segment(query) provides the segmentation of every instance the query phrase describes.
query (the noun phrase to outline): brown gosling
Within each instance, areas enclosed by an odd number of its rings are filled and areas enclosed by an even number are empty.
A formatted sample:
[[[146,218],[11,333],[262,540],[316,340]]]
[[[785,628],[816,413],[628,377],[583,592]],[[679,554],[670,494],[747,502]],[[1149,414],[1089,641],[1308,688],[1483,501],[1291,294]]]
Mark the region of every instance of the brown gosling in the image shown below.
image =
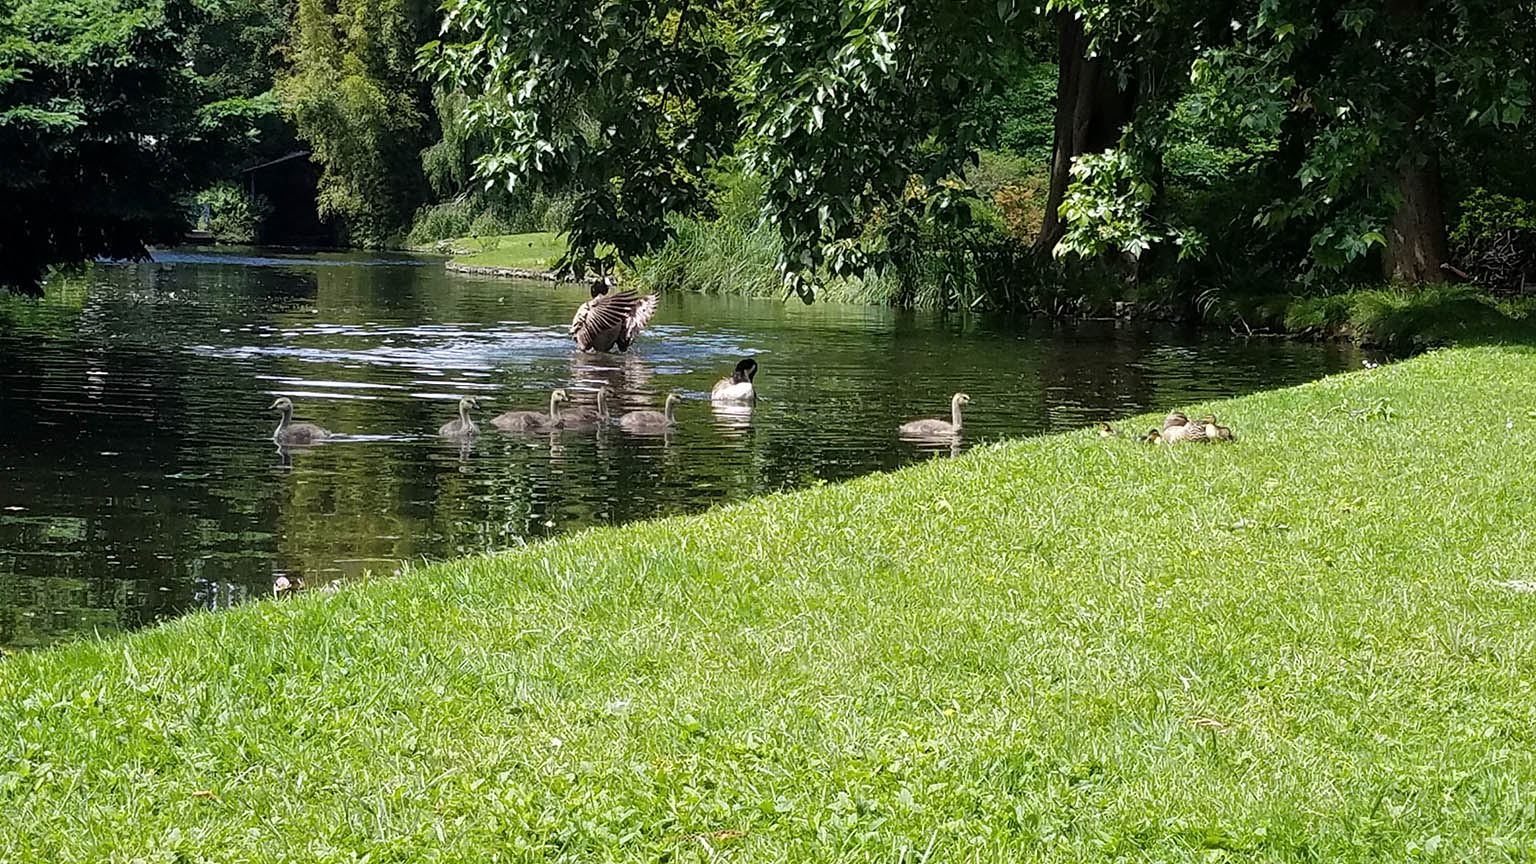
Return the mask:
[[[1204,428],[1207,441],[1236,441],[1229,427],[1218,424],[1214,414],[1208,414],[1199,422]]]
[[[619,421],[620,426],[627,431],[638,432],[661,432],[676,428],[675,405],[682,400],[678,394],[673,393],[668,395],[662,412],[647,410],[634,411],[623,415]]]
[[[962,432],[962,407],[970,403],[970,397],[964,393],[956,393],[951,399],[951,421],[936,419],[921,419],[904,423],[898,427],[899,434],[912,437],[940,437],[957,435]]]
[[[273,440],[280,445],[301,445],[313,443],[332,437],[333,433],[316,425],[308,423],[291,423],[293,404],[288,397],[280,397],[269,406],[269,410],[279,410],[281,414],[280,422],[273,434]]]
[[[465,396],[460,399],[458,409],[459,415],[457,419],[447,422],[439,428],[439,435],[444,438],[466,440],[479,436],[479,428],[469,416],[470,409],[478,407],[478,403],[474,396]]]

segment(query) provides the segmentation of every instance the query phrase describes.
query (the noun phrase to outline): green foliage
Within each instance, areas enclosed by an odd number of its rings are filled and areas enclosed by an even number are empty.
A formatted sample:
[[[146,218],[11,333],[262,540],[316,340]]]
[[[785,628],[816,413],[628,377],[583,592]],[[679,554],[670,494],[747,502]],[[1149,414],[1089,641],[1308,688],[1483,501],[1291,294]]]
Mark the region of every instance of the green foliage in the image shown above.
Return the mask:
[[[1015,79],[999,92],[980,100],[976,110],[984,130],[981,136],[985,147],[1001,151],[1038,165],[1049,164],[1052,154],[1057,78],[1057,64],[1053,62],[1025,63]]]
[[[1166,404],[1117,426],[1145,430],[1168,409],[1216,413],[1239,437],[1232,446],[1145,447],[1085,431],[1006,442],[895,472],[651,523],[596,530],[296,599],[196,614],[143,632],[24,654],[0,662],[0,857],[10,862],[374,860],[969,862],[1267,861],[1276,864],[1523,860],[1536,840],[1527,792],[1536,782],[1536,755],[1520,743],[1531,712],[1530,528],[1536,513],[1526,480],[1536,473],[1536,356],[1525,350],[1450,351],[1285,390],[1209,404]]]
[[[632,278],[639,284],[658,291],[685,290],[778,299],[784,295],[784,286],[775,269],[780,243],[776,232],[762,221],[758,208],[764,185],[761,180],[734,171],[713,174],[709,204],[714,216],[672,217],[672,239],[657,250],[636,261]]]
[[[407,244],[411,246],[426,246],[449,238],[560,231],[569,219],[569,202],[522,190],[512,193],[501,193],[497,190],[478,191],[471,190],[456,198],[437,204],[424,206],[417,211],[407,237]]]
[[[280,48],[287,40],[296,4],[295,0],[197,0],[197,4],[204,13],[190,45],[192,67],[212,91],[225,98],[253,99],[269,92],[280,70],[281,61]]]
[[[220,183],[197,195],[194,200],[198,205],[206,205],[209,210],[209,217],[206,224],[199,226],[212,233],[219,242],[235,244],[254,244],[260,239],[263,225],[271,213],[271,204],[262,196],[251,197],[242,187],[228,183]]]
[[[1522,342],[1536,341],[1536,319],[1530,302],[1497,301],[1472,285],[1395,285],[1376,288],[1358,288],[1335,294],[1294,299],[1283,320],[1289,332],[1328,336],[1346,333],[1357,342],[1401,352],[1419,351],[1430,347],[1495,341]]]
[[[1180,257],[1198,256],[1203,248],[1204,237],[1192,229],[1165,224],[1153,216],[1154,191],[1142,168],[1128,151],[1111,149],[1099,154],[1085,154],[1076,158],[1071,168],[1072,184],[1062,204],[1061,213],[1067,231],[1053,253],[1058,257],[1073,255],[1083,258],[1095,258],[1111,252],[1139,258],[1156,243],[1167,239],[1178,247]]]
[[[424,111],[430,93],[415,72],[415,50],[432,29],[432,10],[426,0],[298,0],[295,28],[288,51],[292,66],[277,82],[283,110],[322,167],[318,203],[321,216],[341,219],[351,243],[364,246],[384,246],[395,242],[408,228],[412,215],[427,193],[419,155],[433,133]]]
[[[906,3],[767,0],[759,3],[761,26],[746,44],[747,80],[753,99],[747,118],[748,166],[767,181],[764,216],[780,233],[783,245],[778,267],[786,284],[808,301],[815,296],[822,273],[853,275],[881,262],[870,257],[883,243],[888,263],[910,262],[918,251],[900,249],[901,237],[917,237],[921,232],[869,232],[870,217],[889,208],[911,206],[908,187],[914,180],[925,189],[923,218],[962,231],[972,219],[968,188],[947,182],[971,159],[987,132],[972,107],[1006,87],[1013,58],[998,45],[1021,37],[1032,20],[1014,0],[962,0],[909,7]]]
[[[1473,190],[1460,204],[1461,216],[1449,239],[1457,246],[1468,249],[1485,245],[1498,234],[1509,229],[1536,229],[1536,201],[1493,193],[1480,187]]]
[[[211,160],[226,132],[220,117],[202,113],[209,94],[189,67],[188,41],[201,19],[197,8],[185,0],[19,0],[0,7],[0,160],[0,284],[13,291],[40,293],[40,281],[49,268],[101,257],[143,257],[148,243],[175,241],[190,223],[183,197],[209,180]]]
[[[707,203],[713,216],[671,217],[672,238],[659,249],[638,259],[626,278],[652,291],[698,291],[704,293],[774,299],[784,298],[785,288],[776,268],[780,247],[779,234],[763,221],[759,210],[764,182],[741,172],[739,165],[731,164],[726,170],[711,171]],[[865,273],[862,277],[828,279],[821,297],[832,302],[902,305],[898,280]]]
[[[693,212],[703,201],[702,171],[734,146],[738,115],[731,84],[732,58],[728,43],[745,11],[730,2],[670,2],[643,4],[605,0],[512,2],[508,0],[455,0],[447,5],[445,27],[451,41],[428,44],[422,55],[444,89],[463,94],[468,101],[463,117],[466,132],[487,140],[475,164],[486,184],[514,189],[523,184],[551,196],[571,194],[568,270],[610,269],[614,257],[628,263],[669,237],[667,214]]]
[[[1322,4],[1303,0],[1259,4],[1234,16],[1239,25],[1228,43],[1210,46],[1195,64],[1191,83],[1200,93],[1201,119],[1210,124],[1232,126],[1279,141],[1270,178],[1271,199],[1255,216],[1255,226],[1271,230],[1296,221],[1312,230],[1311,261],[1335,271],[1386,245],[1386,221],[1402,199],[1395,171],[1406,161],[1420,166],[1465,133],[1469,123],[1515,131],[1525,121],[1536,79],[1529,65],[1536,43],[1529,8],[1493,0],[1462,0],[1425,4]]]

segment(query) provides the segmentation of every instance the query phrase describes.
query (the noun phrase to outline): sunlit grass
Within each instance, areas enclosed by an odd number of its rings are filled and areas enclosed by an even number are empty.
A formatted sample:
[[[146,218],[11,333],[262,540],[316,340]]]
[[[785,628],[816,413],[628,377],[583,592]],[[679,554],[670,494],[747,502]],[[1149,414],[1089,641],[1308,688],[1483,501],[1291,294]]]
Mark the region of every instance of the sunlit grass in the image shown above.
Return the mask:
[[[888,474],[630,527],[589,531],[499,557],[459,561],[340,591],[191,617],[127,637],[22,655],[0,666],[0,861],[29,861],[1243,861],[1530,860],[1536,853],[1536,594],[1515,590],[1536,576],[1536,353],[1512,348],[1455,351],[1220,404],[1164,407],[1216,412],[1240,437],[1232,446],[1153,447],[1081,433],[1012,442]]]
[[[439,242],[438,246],[453,252],[455,263],[477,266],[514,268],[533,270],[547,270],[567,251],[563,235],[555,232],[534,232],[520,234],[457,238]]]

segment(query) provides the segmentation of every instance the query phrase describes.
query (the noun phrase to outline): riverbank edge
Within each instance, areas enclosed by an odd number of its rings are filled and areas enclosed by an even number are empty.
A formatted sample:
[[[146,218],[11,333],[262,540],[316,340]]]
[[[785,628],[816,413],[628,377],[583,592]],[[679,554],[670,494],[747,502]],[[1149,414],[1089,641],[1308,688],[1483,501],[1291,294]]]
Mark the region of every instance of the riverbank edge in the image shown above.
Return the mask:
[[[561,285],[572,284],[585,284],[585,281],[571,278],[550,270],[465,264],[455,260],[450,260],[444,263],[445,270],[463,274],[534,281],[543,281]]]
[[[1111,300],[1094,302],[1065,290],[1049,309],[1023,310],[1019,313],[1045,320],[1114,320],[1152,322],[1222,329],[1243,337],[1258,336],[1314,341],[1340,341],[1404,354],[1439,347],[1504,342],[1536,342],[1536,298],[1495,298],[1471,286],[1451,284],[1413,286],[1382,284],[1362,286],[1315,296],[1284,294],[1220,299],[1200,307],[1152,300]],[[468,250],[444,263],[446,270],[465,274],[549,282],[555,284],[580,284],[547,269],[469,264],[460,259],[476,253]],[[478,238],[458,238],[415,251],[440,251],[482,241]],[[513,242],[528,235],[512,235],[502,241]],[[739,296],[758,296],[744,291]]]
[[[872,849],[953,832],[961,813],[979,860],[1119,858],[1092,838],[1129,830],[1135,848],[1173,853],[1210,831],[1271,860],[1347,859],[1363,819],[1374,825],[1364,859],[1424,838],[1486,860],[1499,838],[1536,842],[1536,823],[1509,822],[1536,783],[1536,759],[1510,751],[1485,724],[1524,724],[1531,704],[1518,686],[1533,642],[1527,595],[1491,586],[1504,572],[1528,577],[1530,498],[1511,491],[1536,468],[1535,354],[1522,348],[1440,351],[1394,365],[1216,403],[1165,407],[1216,412],[1240,437],[1235,445],[1152,447],[1078,431],[1015,441],[832,486],[770,495],[692,515],[582,532],[504,554],[441,563],[391,579],[187,617],[140,632],[27,653],[0,663],[1,754],[0,859],[66,862],[146,854],[281,857],[319,843],[332,851],[397,854],[547,842],[639,861],[694,833],[794,860],[831,860],[855,835],[825,835],[839,792],[884,818],[868,830]],[[1105,792],[1074,804],[1085,833],[1045,841],[1015,811],[1084,792],[1085,776]],[[348,815],[359,808],[377,822],[355,831]],[[1424,639],[1448,627],[1461,648]],[[1145,414],[1118,424],[1135,431],[1157,419]],[[1394,812],[1376,819],[1389,780]],[[1493,764],[1497,785],[1467,778]]]

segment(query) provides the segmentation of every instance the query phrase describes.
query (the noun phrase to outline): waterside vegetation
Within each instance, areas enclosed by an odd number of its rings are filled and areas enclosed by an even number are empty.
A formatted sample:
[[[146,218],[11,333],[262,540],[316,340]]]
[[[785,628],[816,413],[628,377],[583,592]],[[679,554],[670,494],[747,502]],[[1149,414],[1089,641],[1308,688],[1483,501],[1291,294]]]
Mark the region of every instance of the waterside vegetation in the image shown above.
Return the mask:
[[[1536,853],[1536,750],[1521,743],[1532,725],[1534,503],[1523,480],[1536,472],[1536,352],[1483,348],[1432,353],[1406,362],[1211,405],[1164,406],[1223,418],[1241,437],[1224,447],[1149,447],[1091,431],[1008,442],[896,472],[660,521],[591,531],[501,554],[435,565],[394,578],[188,617],[135,634],[9,657],[0,671],[0,859],[16,862],[126,860],[479,860],[1110,861],[1137,856],[1160,860],[1524,860]],[[1158,424],[1162,414],[1115,423],[1134,430]]]

